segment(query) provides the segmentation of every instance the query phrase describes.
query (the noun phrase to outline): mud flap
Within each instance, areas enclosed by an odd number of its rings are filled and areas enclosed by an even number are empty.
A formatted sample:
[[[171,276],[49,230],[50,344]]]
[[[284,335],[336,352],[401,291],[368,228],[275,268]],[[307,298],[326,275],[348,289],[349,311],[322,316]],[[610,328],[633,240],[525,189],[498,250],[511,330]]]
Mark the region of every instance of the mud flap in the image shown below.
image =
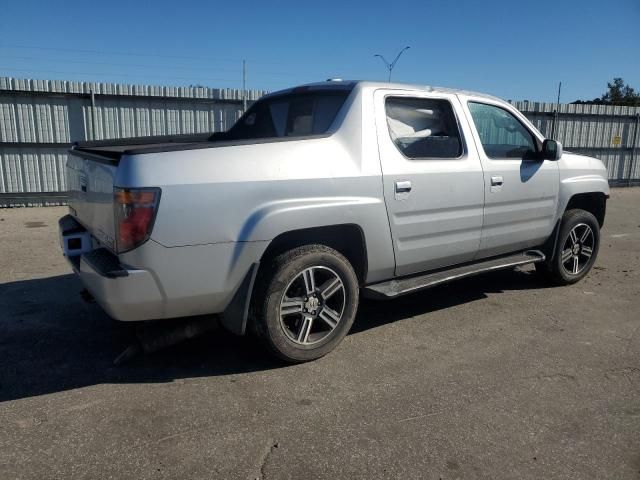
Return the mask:
[[[259,266],[259,262],[255,262],[250,268],[236,292],[230,303],[220,317],[220,322],[226,329],[235,334],[240,335],[245,335],[252,292]]]

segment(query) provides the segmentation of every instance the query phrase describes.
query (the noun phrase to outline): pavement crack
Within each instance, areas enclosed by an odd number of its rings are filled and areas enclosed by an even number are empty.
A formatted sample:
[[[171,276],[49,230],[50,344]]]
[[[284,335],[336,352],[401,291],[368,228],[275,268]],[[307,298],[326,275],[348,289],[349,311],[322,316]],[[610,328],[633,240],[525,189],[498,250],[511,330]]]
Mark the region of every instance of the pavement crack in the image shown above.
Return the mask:
[[[632,386],[636,386],[636,378],[640,372],[640,368],[636,367],[621,367],[623,368],[611,369],[604,372],[606,378],[614,379],[618,376],[621,376],[627,379],[627,380]]]
[[[572,380],[576,380],[576,377],[573,375],[561,373],[555,373],[551,374],[542,374],[524,377],[524,379],[536,379],[541,380],[543,379],[548,380],[561,379]]]
[[[622,368],[609,369],[604,373],[609,374],[609,373],[613,374],[628,374],[626,373],[635,374],[640,373],[640,368],[636,367],[620,367]]]
[[[269,459],[273,451],[279,447],[279,443],[274,441],[270,439],[266,447],[265,447],[261,456],[259,470],[259,475],[255,477],[255,480],[266,480],[266,472],[265,470]]]
[[[166,441],[196,433],[204,432],[212,429],[215,427],[209,426],[205,427],[199,428],[192,428],[187,430],[181,431],[171,434],[155,439],[150,440],[144,443],[144,445],[153,444],[158,444]]]
[[[398,420],[397,423],[400,423],[428,417],[439,415],[445,412],[443,411],[434,411],[436,412],[432,412],[420,415],[409,417],[402,419]]]

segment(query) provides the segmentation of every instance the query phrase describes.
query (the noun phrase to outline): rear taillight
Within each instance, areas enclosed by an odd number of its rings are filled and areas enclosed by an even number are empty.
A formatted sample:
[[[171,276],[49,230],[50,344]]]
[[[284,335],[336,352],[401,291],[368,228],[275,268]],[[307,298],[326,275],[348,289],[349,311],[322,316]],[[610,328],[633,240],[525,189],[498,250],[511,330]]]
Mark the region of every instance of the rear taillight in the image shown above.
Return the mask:
[[[150,236],[158,206],[160,197],[160,188],[141,188],[129,189],[115,187],[114,192],[114,200],[116,235],[116,249],[118,253],[126,252],[145,242]]]

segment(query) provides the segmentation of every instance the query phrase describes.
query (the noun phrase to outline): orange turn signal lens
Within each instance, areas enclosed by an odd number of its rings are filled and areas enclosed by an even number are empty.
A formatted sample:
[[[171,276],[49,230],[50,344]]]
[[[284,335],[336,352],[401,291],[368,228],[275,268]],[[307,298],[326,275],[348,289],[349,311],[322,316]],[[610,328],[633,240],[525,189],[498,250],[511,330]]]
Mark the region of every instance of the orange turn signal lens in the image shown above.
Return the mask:
[[[119,189],[114,192],[115,203],[120,205],[133,204],[143,205],[148,204],[154,204],[156,197],[156,189],[152,190]]]

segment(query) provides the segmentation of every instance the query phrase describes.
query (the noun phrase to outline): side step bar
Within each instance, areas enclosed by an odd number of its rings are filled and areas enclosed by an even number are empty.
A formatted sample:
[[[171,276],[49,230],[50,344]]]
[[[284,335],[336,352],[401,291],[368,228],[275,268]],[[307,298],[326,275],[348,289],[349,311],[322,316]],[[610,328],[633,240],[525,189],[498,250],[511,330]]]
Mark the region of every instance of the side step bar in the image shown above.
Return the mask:
[[[388,299],[433,287],[440,284],[486,272],[509,268],[532,263],[545,261],[545,255],[537,250],[529,250],[519,253],[490,259],[440,270],[416,276],[398,278],[364,287],[363,294],[369,298]]]

